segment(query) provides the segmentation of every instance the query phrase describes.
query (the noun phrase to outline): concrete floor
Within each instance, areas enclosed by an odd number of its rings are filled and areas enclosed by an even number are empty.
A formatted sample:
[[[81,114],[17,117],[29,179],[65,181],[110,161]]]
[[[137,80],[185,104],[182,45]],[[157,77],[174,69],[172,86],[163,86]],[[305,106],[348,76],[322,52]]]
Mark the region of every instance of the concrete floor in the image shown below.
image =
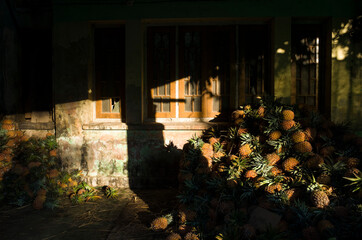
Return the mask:
[[[169,213],[172,209],[176,207],[176,198],[177,190],[173,189],[137,190],[123,189],[117,199],[102,199],[78,205],[72,205],[68,199],[64,199],[61,207],[54,210],[47,209],[39,210],[34,210],[31,205],[24,206],[19,208],[11,208],[4,206],[0,208],[0,240],[61,240],[72,239],[101,240],[142,239],[146,240],[151,239],[165,239],[164,233],[155,233],[149,229],[151,221],[156,217]]]

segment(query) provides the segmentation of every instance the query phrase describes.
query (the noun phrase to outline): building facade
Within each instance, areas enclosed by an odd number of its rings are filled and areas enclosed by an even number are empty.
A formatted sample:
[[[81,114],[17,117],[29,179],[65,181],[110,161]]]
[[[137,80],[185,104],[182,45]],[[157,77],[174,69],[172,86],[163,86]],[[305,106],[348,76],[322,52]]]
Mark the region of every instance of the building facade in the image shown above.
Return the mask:
[[[356,130],[360,130],[362,83],[361,3],[353,0],[344,1],[228,0],[211,1],[95,0],[67,0],[39,1],[37,6],[25,1],[5,1],[2,7],[5,13],[2,17],[7,20],[2,27],[2,42],[9,45],[3,49],[3,77],[1,81],[5,87],[1,93],[4,100],[3,112],[17,120],[19,128],[31,135],[40,135],[54,131],[59,145],[59,153],[65,166],[70,169],[82,169],[89,182],[94,185],[106,184],[118,186],[144,187],[167,186],[177,182],[177,167],[182,148],[188,139],[216,123],[226,122],[232,110],[243,104],[256,102],[258,97],[271,95],[282,98],[285,103],[304,104],[316,109],[334,121],[350,121]],[[20,94],[16,82],[22,85]],[[23,26],[30,18],[31,25]],[[12,48],[15,53],[7,53]]]

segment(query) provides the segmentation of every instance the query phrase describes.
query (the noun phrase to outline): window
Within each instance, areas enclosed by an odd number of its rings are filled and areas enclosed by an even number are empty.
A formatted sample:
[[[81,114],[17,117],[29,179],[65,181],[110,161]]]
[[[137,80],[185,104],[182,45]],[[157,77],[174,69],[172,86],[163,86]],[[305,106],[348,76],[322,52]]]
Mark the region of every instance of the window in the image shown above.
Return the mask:
[[[147,72],[149,92],[148,95],[148,113],[149,117],[173,118],[176,117],[176,100],[175,55],[175,28],[164,27],[154,28],[148,30],[148,57]]]
[[[270,41],[268,25],[253,25],[255,26],[246,25],[246,26],[238,26],[239,46],[239,105],[250,103],[254,103],[257,99],[259,97],[272,94],[272,87],[270,71]]]
[[[95,69],[96,91],[96,118],[118,118],[125,119],[125,37],[124,26],[113,26],[115,27],[99,28],[95,28]]]
[[[320,79],[320,50],[321,40],[320,36],[321,34],[319,25],[310,25],[294,24],[292,30],[292,88],[294,91],[292,95],[294,102],[298,104],[304,104],[318,110],[319,98],[319,91],[318,87]]]
[[[235,27],[203,26],[183,26],[181,27],[152,27],[148,28],[147,42],[147,75],[149,113],[149,117],[210,118],[214,117],[221,113],[227,112],[230,107],[230,83],[232,78],[236,75],[231,73],[235,64]],[[176,34],[178,43],[176,46]],[[178,73],[176,77],[176,69]]]

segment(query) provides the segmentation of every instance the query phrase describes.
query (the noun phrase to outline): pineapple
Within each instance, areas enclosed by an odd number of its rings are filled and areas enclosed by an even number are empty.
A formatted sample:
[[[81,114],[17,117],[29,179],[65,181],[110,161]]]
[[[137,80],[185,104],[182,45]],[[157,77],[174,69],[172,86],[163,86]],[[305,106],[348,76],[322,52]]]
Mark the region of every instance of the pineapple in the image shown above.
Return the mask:
[[[219,142],[219,139],[215,138],[216,137],[212,137],[209,139],[209,143],[212,145],[213,145],[218,142]]]
[[[201,149],[202,156],[206,158],[212,158],[214,153],[213,152],[213,147],[212,145],[208,143],[204,143]]]
[[[170,216],[166,217],[167,216],[161,216],[163,217],[159,217],[155,219],[151,222],[151,229],[154,230],[165,230],[170,222],[171,222],[170,220]]]
[[[181,240],[182,239],[180,235],[177,233],[171,233],[171,234],[167,236],[166,240]]]
[[[282,135],[282,133],[281,132],[276,130],[276,131],[271,132],[269,136],[269,139],[273,141],[278,140]]]
[[[306,140],[311,141],[316,137],[316,133],[317,133],[315,128],[306,128],[304,132],[305,134]]]
[[[262,106],[260,106],[257,111],[257,113],[260,117],[264,117],[265,112],[265,108]]]
[[[299,164],[299,162],[296,158],[290,157],[286,159],[282,164],[283,170],[285,171],[289,171],[293,170],[294,167]]]
[[[286,130],[286,131],[290,129],[295,126],[295,121],[293,120],[283,120],[281,124],[282,129]]]
[[[321,173],[317,178],[316,180],[318,183],[327,185],[331,183],[331,176],[326,173]]]
[[[281,191],[283,190],[282,184],[280,183],[276,183],[271,185],[266,186],[264,190],[269,193],[271,194],[275,194],[273,193]]]
[[[335,148],[332,146],[325,146],[327,147],[323,147],[320,151],[319,154],[324,157],[330,156],[331,155],[335,152]]]
[[[298,131],[294,133],[291,137],[292,137],[292,141],[295,143],[304,142],[306,138],[304,133],[302,131]]]
[[[297,190],[299,189],[293,188],[289,189],[284,191],[286,192],[284,192],[288,200],[290,200],[290,201],[295,199],[299,196],[300,192],[300,191]]]
[[[361,161],[357,158],[349,158],[345,161],[348,169],[349,168],[357,168],[360,162]]]
[[[246,117],[245,116],[245,112],[242,110],[237,110],[233,112],[232,115],[232,119],[235,120],[242,118]]]
[[[294,145],[294,149],[298,152],[303,153],[307,153],[312,152],[312,145],[307,141],[303,141],[305,142],[301,142]]]
[[[314,155],[306,161],[306,165],[307,167],[312,169],[319,168],[324,164],[324,160],[320,155],[316,154]]]
[[[257,177],[257,175],[256,171],[252,169],[253,170],[250,170],[246,171],[245,176],[247,178],[252,178],[252,179],[256,177]]]
[[[272,176],[277,176],[281,174],[282,172],[282,170],[277,167],[272,167],[270,170]]]
[[[249,131],[245,128],[239,128],[237,132],[237,135],[240,136],[248,132]]]
[[[291,110],[284,110],[282,111],[283,119],[286,120],[293,120],[294,118],[294,112]]]
[[[241,155],[242,156],[248,156],[252,151],[252,149],[251,149],[249,144],[245,144],[243,145],[239,148],[239,152]]]
[[[276,164],[280,159],[280,156],[279,155],[275,153],[270,153],[272,154],[267,154],[266,157],[267,160],[269,165],[272,166]]]
[[[199,238],[195,233],[191,232],[190,232],[186,234],[184,238],[184,240],[199,240]]]
[[[310,198],[310,199],[313,205],[314,206],[318,208],[323,208],[329,205],[330,200],[329,200],[328,196],[324,191],[320,190],[315,190],[311,193]]]

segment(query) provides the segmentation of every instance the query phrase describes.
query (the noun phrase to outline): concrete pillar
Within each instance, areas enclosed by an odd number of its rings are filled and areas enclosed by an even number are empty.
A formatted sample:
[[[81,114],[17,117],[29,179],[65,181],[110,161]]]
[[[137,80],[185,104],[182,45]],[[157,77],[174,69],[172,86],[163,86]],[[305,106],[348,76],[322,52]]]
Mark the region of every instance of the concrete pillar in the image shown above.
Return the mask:
[[[128,20],[125,25],[125,32],[126,54],[125,58],[126,66],[126,121],[127,124],[138,124],[142,122],[142,109],[143,93],[142,82],[143,74],[142,76],[143,68],[143,29],[141,20]]]

